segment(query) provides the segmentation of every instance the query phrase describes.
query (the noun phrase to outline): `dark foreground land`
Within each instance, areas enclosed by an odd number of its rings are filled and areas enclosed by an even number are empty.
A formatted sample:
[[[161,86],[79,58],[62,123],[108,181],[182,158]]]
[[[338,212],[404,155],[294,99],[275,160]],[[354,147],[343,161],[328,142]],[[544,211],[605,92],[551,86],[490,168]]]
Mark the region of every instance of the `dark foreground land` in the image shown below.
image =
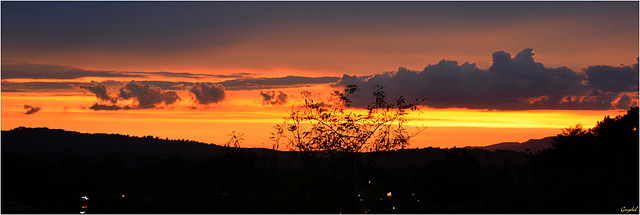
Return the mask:
[[[545,150],[525,152],[463,148],[444,149],[434,148],[403,150],[381,154],[363,154],[346,166],[342,156],[331,156],[313,161],[313,165],[304,165],[300,156],[293,152],[280,152],[271,150],[232,148],[181,140],[165,140],[152,137],[132,137],[120,135],[88,134],[42,128],[19,128],[2,132],[2,152],[1,181],[2,213],[149,213],[463,213],[621,213],[624,208],[630,213],[638,213],[639,190],[638,107],[614,119],[606,117],[592,130],[570,128],[553,139],[553,147]],[[374,157],[378,158],[368,166],[366,161]]]

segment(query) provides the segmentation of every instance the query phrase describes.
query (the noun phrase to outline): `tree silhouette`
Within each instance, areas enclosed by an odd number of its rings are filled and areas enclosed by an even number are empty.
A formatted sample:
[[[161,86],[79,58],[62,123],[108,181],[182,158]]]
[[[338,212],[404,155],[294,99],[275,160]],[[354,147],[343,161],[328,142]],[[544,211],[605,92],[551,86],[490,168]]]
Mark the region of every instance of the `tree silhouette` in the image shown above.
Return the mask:
[[[408,104],[402,96],[393,103],[387,102],[385,93],[380,86],[376,86],[374,90],[375,101],[366,108],[366,113],[359,113],[349,109],[351,101],[349,96],[359,91],[359,87],[353,84],[347,86],[344,92],[334,91],[332,100],[325,102],[318,102],[313,100],[308,93],[303,93],[304,104],[293,108],[283,124],[275,125],[276,131],[271,138],[277,146],[283,144],[292,150],[300,153],[307,167],[311,166],[312,159],[331,157],[351,157],[363,152],[384,152],[406,148],[409,144],[408,140],[420,132],[425,128],[417,128],[413,132],[406,129],[404,125],[407,121],[406,116],[409,111],[418,111],[418,100]]]
[[[538,189],[548,200],[545,204],[546,212],[568,212],[565,205],[576,205],[579,210],[573,212],[601,212],[616,211],[625,205],[637,204],[638,198],[638,146],[638,107],[632,107],[626,114],[612,118],[607,116],[594,127],[589,129],[583,129],[579,124],[565,129],[552,140],[553,148],[543,151],[535,156],[531,161],[531,167],[540,183]]]
[[[417,127],[415,131],[411,131],[405,128],[406,116],[410,111],[418,111],[417,100],[408,104],[402,96],[393,103],[387,102],[385,93],[379,85],[374,88],[375,102],[369,105],[366,110],[349,109],[351,101],[349,97],[360,90],[356,85],[348,85],[346,89],[342,92],[336,90],[329,101],[318,102],[313,100],[308,93],[303,93],[304,105],[294,106],[284,123],[275,126],[276,132],[272,133],[272,139],[276,149],[281,143],[299,155],[305,168],[312,174],[316,174],[328,179],[333,190],[337,191],[338,209],[348,211],[355,211],[360,203],[356,195],[364,179],[362,173],[367,172],[374,160],[385,152],[406,148],[409,144],[409,139],[424,129]]]
[[[563,129],[562,132],[555,137],[552,138],[552,145],[555,149],[560,150],[570,150],[577,149],[581,147],[585,147],[593,143],[594,134],[592,129],[584,129],[582,125],[579,123],[577,124]]]
[[[596,147],[614,151],[628,149],[633,149],[633,147],[637,147],[638,133],[638,107],[632,107],[625,115],[621,115],[614,118],[607,116],[594,127],[590,129],[583,129],[581,124],[578,124],[565,129],[553,139],[552,145],[559,150]]]

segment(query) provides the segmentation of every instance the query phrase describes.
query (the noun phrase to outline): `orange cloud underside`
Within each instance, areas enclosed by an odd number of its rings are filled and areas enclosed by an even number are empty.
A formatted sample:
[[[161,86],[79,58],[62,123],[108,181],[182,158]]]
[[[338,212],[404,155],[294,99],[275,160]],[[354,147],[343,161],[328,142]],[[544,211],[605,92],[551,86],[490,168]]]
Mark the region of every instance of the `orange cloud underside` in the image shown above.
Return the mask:
[[[228,96],[234,99],[205,107],[199,106],[194,111],[189,105],[193,105],[193,101],[186,99],[177,104],[161,109],[106,111],[94,111],[87,108],[97,101],[94,96],[58,96],[49,94],[27,93],[2,93],[2,129],[6,130],[20,126],[57,128],[82,132],[97,133],[115,133],[142,136],[150,135],[172,139],[187,139],[217,144],[222,144],[229,139],[228,135],[233,131],[245,133],[243,147],[271,147],[269,137],[274,125],[281,123],[296,100],[300,98],[290,89],[280,89],[292,96],[286,105],[278,106],[263,106],[257,91],[230,91]],[[492,111],[457,109],[441,109],[423,108],[421,113],[409,114],[410,125],[428,127],[411,141],[411,147],[429,147],[478,146],[509,141],[525,141],[532,138],[541,138],[557,134],[563,128],[579,123],[591,128],[606,115],[620,115],[622,111],[582,111],[550,110],[522,111]],[[42,108],[39,112],[26,116],[25,104]],[[316,92],[326,91],[327,87],[315,87],[306,89]],[[296,88],[295,92],[302,91]]]

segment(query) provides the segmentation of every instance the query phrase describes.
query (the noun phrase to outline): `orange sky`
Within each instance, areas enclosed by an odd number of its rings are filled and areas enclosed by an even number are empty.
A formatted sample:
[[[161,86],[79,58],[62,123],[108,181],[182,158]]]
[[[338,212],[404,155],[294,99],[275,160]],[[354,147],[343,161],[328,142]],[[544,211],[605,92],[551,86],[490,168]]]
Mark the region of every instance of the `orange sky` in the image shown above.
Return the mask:
[[[410,124],[426,126],[426,130],[412,140],[412,147],[429,147],[478,146],[552,136],[569,126],[580,123],[589,128],[606,115],[614,116],[624,113],[629,105],[638,105],[638,2],[251,2],[2,2],[1,129],[6,130],[20,126],[57,128],[90,133],[115,133],[176,139],[188,139],[223,145],[232,131],[244,133],[246,147],[270,147],[269,134],[301,97],[301,91],[307,91],[324,98],[350,81],[360,82],[363,94],[377,84],[382,84],[390,97],[426,98],[422,114],[412,114]],[[265,104],[268,91],[275,95],[286,94],[287,101],[273,100],[273,104]]]
[[[236,99],[192,111],[189,107],[190,101],[185,101],[168,108],[156,109],[108,111],[93,111],[86,108],[98,100],[92,95],[61,95],[37,93],[2,93],[2,131],[20,126],[33,127],[46,127],[92,133],[118,133],[139,136],[154,135],[162,138],[195,140],[207,143],[222,144],[227,141],[232,131],[244,133],[243,147],[270,147],[269,137],[274,125],[281,123],[296,101],[292,99],[287,104],[279,106],[263,106],[262,101],[256,96],[259,91],[249,90],[245,91],[234,91],[230,94]],[[418,126],[428,127],[411,141],[411,147],[427,147],[480,146],[509,141],[522,141],[556,135],[563,128],[579,123],[587,127],[592,127],[607,114],[613,116],[623,114],[625,110],[592,111],[542,110],[520,111],[493,111],[452,108],[448,109],[435,109],[423,107],[422,112],[409,115],[409,127]],[[319,87],[282,89],[292,96],[296,91],[305,90],[321,93],[329,87]],[[24,103],[43,108],[37,114],[25,115]]]

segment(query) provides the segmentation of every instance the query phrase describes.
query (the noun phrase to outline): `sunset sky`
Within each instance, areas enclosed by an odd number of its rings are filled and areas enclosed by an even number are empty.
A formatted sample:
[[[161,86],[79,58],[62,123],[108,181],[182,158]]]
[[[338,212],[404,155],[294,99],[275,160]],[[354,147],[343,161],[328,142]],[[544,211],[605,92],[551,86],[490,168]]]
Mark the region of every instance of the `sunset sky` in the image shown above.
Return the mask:
[[[270,147],[269,136],[306,91],[320,99],[327,98],[333,90],[355,83],[363,89],[353,97],[355,107],[364,107],[372,101],[371,86],[382,85],[390,97],[424,98],[422,112],[409,115],[410,124],[428,127],[411,141],[411,147],[481,146],[502,142],[518,142],[555,135],[565,128],[578,123],[590,128],[606,115],[619,115],[638,103],[639,3],[635,2],[10,2],[2,1],[1,6],[1,129],[6,130],[18,127],[45,127],[93,133],[114,133],[175,139],[187,139],[217,144],[227,142],[232,131],[245,133],[244,147]]]

